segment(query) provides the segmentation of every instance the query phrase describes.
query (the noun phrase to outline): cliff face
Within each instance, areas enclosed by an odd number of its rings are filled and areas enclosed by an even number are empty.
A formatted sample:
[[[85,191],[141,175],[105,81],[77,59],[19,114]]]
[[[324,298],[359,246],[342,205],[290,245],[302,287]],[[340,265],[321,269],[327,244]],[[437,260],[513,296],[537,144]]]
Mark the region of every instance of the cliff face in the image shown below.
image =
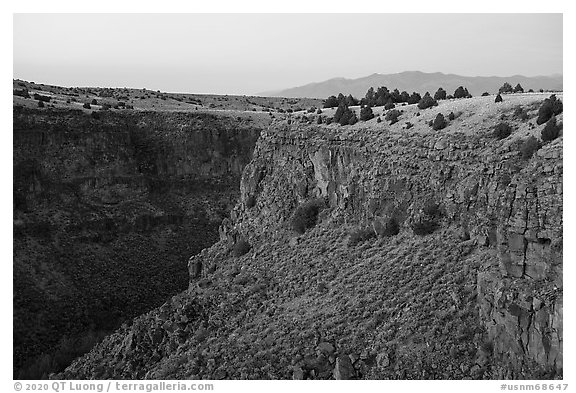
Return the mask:
[[[482,266],[477,275],[479,314],[495,353],[513,365],[512,370],[519,372],[528,359],[542,366],[562,370],[562,139],[545,146],[528,162],[520,157],[517,143],[496,141],[488,135],[468,135],[442,132],[417,135],[410,133],[378,135],[365,132],[350,136],[330,134],[322,130],[300,129],[283,126],[263,135],[256,147],[255,158],[246,168],[241,185],[241,199],[245,202],[250,198],[265,202],[256,204],[256,208],[247,208],[246,203],[237,205],[232,215],[236,220],[233,226],[222,231],[224,235],[236,232],[247,238],[256,237],[289,218],[296,205],[312,197],[326,198],[331,208],[330,220],[335,222],[362,221],[378,221],[394,213],[408,227],[426,203],[433,201],[442,207],[447,225],[455,227],[466,237],[470,236],[477,244],[493,250],[498,256]]]
[[[230,118],[186,113],[102,112],[91,116],[78,111],[41,111],[20,109],[14,111],[13,148],[14,174],[14,327],[15,369],[26,368],[23,377],[41,377],[41,372],[56,371],[72,359],[58,361],[59,353],[71,349],[65,346],[89,348],[93,343],[84,344],[119,326],[121,322],[157,306],[186,287],[186,259],[218,240],[218,225],[237,200],[239,182],[243,167],[250,161],[253,148],[260,129],[249,122]]]
[[[469,378],[550,378],[562,376],[562,137],[546,144],[527,160],[518,152],[522,140],[530,134],[539,135],[541,129],[512,117],[513,97],[487,116],[477,102],[442,132],[419,126],[406,130],[401,125],[377,127],[314,126],[276,123],[261,133],[251,161],[244,170],[240,187],[240,201],[220,229],[220,242],[189,259],[190,289],[123,327],[58,377],[67,378],[293,378],[297,379],[402,378],[452,379]],[[298,236],[289,228],[296,206],[319,197],[329,206],[320,213],[315,227]],[[398,236],[369,238],[357,244],[350,241],[360,228],[376,228],[394,216],[401,226]],[[490,128],[505,118],[517,130],[505,140],[494,139]],[[427,216],[434,215],[436,230],[425,236],[415,235],[414,224]],[[426,124],[438,111],[418,113],[406,106],[404,119]],[[244,240],[252,246],[244,255],[234,248]],[[437,111],[454,110],[447,101]],[[474,114],[482,113],[483,119],[474,120]]]

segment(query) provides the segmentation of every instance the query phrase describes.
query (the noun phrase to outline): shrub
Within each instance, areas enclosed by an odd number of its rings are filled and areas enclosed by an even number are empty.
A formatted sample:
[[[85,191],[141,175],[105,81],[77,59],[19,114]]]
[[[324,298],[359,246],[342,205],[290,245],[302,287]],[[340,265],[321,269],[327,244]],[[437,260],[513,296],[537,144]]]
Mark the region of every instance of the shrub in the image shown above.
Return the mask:
[[[471,96],[467,89],[462,86],[460,86],[455,90],[454,94],[454,98],[458,99],[459,98],[470,98]]]
[[[30,97],[29,93],[27,89],[13,89],[13,95],[20,96],[24,98],[30,98]]]
[[[358,121],[358,119],[355,113],[353,111],[352,114],[348,120],[348,124],[351,125],[353,125],[357,123]]]
[[[396,218],[395,217],[391,217],[386,220],[384,224],[380,221],[376,219],[373,223],[373,227],[374,231],[378,236],[383,237],[389,237],[397,235],[400,231],[400,227]]]
[[[322,110],[320,108],[316,111],[316,114],[319,114],[317,115],[322,114]]]
[[[451,121],[455,120],[455,115],[452,111],[448,116],[448,119]]]
[[[398,122],[398,118],[401,114],[401,112],[399,110],[395,109],[393,109],[386,114],[385,119],[386,121],[390,121],[390,125],[394,124],[394,123]]]
[[[429,94],[426,94],[418,103],[418,108],[423,110],[431,107],[436,106],[438,105],[437,101],[432,98]]]
[[[500,94],[505,93],[509,93],[513,92],[513,89],[511,85],[507,82],[505,82],[502,87],[499,88],[499,92]]]
[[[92,105],[97,105],[97,100],[96,99],[92,99],[91,104]]]
[[[520,84],[519,82],[514,89],[514,93],[524,93],[524,90]]]
[[[357,230],[356,230],[351,233],[348,242],[348,246],[351,247],[355,246],[360,243],[373,238],[376,237],[375,231],[370,228],[362,228]]]
[[[447,124],[445,119],[443,115],[440,112],[436,117],[433,123],[432,128],[435,130],[440,130],[446,127]]]
[[[410,122],[406,122],[406,129],[409,129],[413,127],[414,125]]]
[[[317,116],[317,121],[316,119],[317,124],[322,124],[323,120],[322,122],[322,118],[321,116]]]
[[[362,108],[361,107],[360,115],[360,119],[361,121],[365,121],[370,120],[374,118],[374,114],[370,105],[367,105]]]
[[[542,141],[547,142],[551,141],[555,139],[559,136],[560,131],[560,127],[557,125],[555,116],[554,116],[549,119],[544,128],[541,132]]]
[[[355,106],[359,104],[359,100],[358,100],[351,95],[347,96],[345,102],[347,106]]]
[[[382,121],[381,117],[377,117],[377,118],[376,122],[379,123],[383,122]]]
[[[417,92],[413,92],[408,101],[408,104],[417,104],[421,100],[421,96]]]
[[[494,128],[493,132],[493,136],[500,140],[505,138],[512,134],[512,129],[506,122],[502,122],[497,125]]]
[[[317,221],[318,214],[326,207],[325,202],[321,199],[316,199],[309,201],[302,204],[297,207],[291,219],[291,225],[292,229],[299,233],[303,234],[306,230],[315,226]]]
[[[83,106],[83,108],[87,109],[91,109],[90,103],[84,103]]]
[[[395,108],[395,104],[391,102],[388,102],[388,103],[384,105],[384,109],[386,110],[390,110]]]
[[[413,230],[414,234],[421,236],[431,234],[436,230],[438,226],[437,222],[429,218],[421,218],[418,220],[413,222],[411,226],[412,230]]]
[[[555,95],[551,95],[549,98],[545,99],[539,109],[538,114],[537,124],[540,125],[546,123],[551,118],[563,112],[563,105],[562,101],[558,100]]]
[[[50,102],[51,98],[51,97],[38,94],[39,93],[35,93],[33,97],[36,100],[46,102]]]
[[[424,214],[433,218],[437,218],[441,216],[441,212],[439,204],[433,201],[430,201],[426,203],[422,209],[422,210]]]
[[[336,122],[340,122],[340,120],[346,109],[348,109],[345,104],[340,104],[335,112],[334,117],[334,121]]]
[[[514,110],[514,117],[524,121],[528,119],[529,117],[527,111],[523,107],[519,105]]]
[[[38,101],[38,106],[39,108],[43,108],[45,106],[43,101]]]
[[[482,97],[491,95],[487,92],[483,92],[485,93],[482,93],[481,97],[482,95]]]
[[[498,94],[495,99],[495,103],[498,103],[503,101],[502,96],[499,94]]]
[[[250,251],[251,247],[249,243],[243,239],[239,239],[234,245],[233,249],[232,250],[232,255],[237,258],[244,255]]]
[[[541,145],[537,138],[533,137],[535,136],[531,136],[525,140],[524,141],[521,146],[520,149],[521,154],[523,159],[530,159],[534,153],[535,152],[542,147],[541,146]]]
[[[249,196],[248,196],[245,203],[247,208],[249,209],[255,206],[256,204],[256,200],[255,196],[251,195]]]
[[[434,97],[435,100],[442,100],[446,99],[447,94],[445,90],[444,89],[440,87],[435,94]]]

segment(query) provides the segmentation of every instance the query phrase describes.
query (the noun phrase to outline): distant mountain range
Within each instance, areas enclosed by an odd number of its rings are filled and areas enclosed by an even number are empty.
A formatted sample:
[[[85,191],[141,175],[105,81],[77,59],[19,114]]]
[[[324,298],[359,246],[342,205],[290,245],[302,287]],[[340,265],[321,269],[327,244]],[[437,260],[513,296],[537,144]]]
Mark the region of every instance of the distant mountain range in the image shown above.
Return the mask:
[[[324,98],[341,93],[346,95],[351,94],[357,98],[364,97],[367,90],[371,87],[385,86],[390,90],[396,89],[410,93],[415,92],[423,94],[427,91],[433,95],[439,87],[444,88],[450,95],[460,86],[465,86],[472,95],[480,95],[484,92],[495,93],[506,82],[510,83],[514,88],[519,82],[525,91],[532,89],[536,91],[540,89],[551,90],[563,90],[563,75],[557,75],[528,77],[520,75],[505,77],[494,76],[484,77],[471,77],[452,74],[434,73],[427,73],[416,71],[407,71],[394,74],[380,74],[376,73],[368,76],[356,79],[335,78],[324,81],[278,91],[261,93],[260,95],[266,96],[295,98],[299,97],[318,98]]]

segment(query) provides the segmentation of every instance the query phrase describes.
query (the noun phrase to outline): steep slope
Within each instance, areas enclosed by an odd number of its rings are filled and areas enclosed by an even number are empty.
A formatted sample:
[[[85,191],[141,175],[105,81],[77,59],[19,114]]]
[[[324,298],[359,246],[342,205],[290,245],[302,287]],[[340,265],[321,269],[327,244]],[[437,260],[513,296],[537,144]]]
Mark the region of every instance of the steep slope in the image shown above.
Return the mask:
[[[562,377],[562,137],[545,145],[528,160],[521,157],[518,142],[530,134],[539,135],[533,116],[542,96],[510,97],[505,106],[479,99],[446,102],[422,113],[407,105],[402,119],[417,125],[406,131],[399,122],[392,126],[370,122],[348,127],[277,123],[261,133],[251,162],[245,167],[241,184],[241,200],[220,229],[221,241],[189,260],[190,288],[161,306],[127,324],[73,364],[58,378],[292,378],[299,379],[400,378],[404,379],[517,378],[553,378]],[[319,198],[327,202],[315,227],[300,235],[289,229],[296,206]],[[378,236],[374,233],[357,242],[351,242],[363,228],[378,228],[393,216],[401,224],[398,236]],[[466,110],[445,129],[437,132],[424,126],[436,113],[454,111],[458,107]],[[499,141],[492,136],[492,127],[504,118],[517,130],[509,137]],[[433,233],[417,236],[414,223],[433,220]],[[516,104],[528,105],[528,120],[514,119],[512,112]],[[244,240],[252,246],[243,256],[237,249]]]
[[[243,167],[249,161],[260,129],[248,121],[203,114],[131,112],[99,112],[97,117],[77,111],[40,111],[19,108],[14,110],[14,351],[15,377],[40,378],[43,374],[60,370],[107,333],[119,327],[122,322],[160,305],[168,298],[187,288],[186,259],[218,240],[218,226],[238,198],[238,186]]]
[[[471,77],[452,74],[434,73],[425,73],[417,71],[408,71],[395,74],[374,74],[364,77],[355,79],[337,78],[274,92],[271,96],[282,97],[308,97],[325,99],[331,95],[342,93],[346,95],[351,94],[356,97],[364,97],[367,90],[371,87],[385,86],[392,90],[397,88],[401,91],[405,90],[410,94],[414,91],[424,94],[427,90],[432,94],[442,86],[450,95],[460,86],[465,86],[472,95],[480,95],[484,92],[496,93],[501,86],[506,82],[514,86],[519,83],[524,87],[525,91],[532,89],[536,91],[540,89],[551,90],[562,90],[563,82],[562,76],[544,76],[528,77],[517,75],[506,77],[491,76],[487,77]]]

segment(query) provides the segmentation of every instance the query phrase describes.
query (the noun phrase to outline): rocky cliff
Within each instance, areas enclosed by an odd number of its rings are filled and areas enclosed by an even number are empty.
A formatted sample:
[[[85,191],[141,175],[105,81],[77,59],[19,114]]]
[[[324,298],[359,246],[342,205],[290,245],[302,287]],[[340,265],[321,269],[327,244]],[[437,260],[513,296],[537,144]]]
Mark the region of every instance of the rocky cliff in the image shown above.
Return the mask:
[[[238,198],[238,186],[243,167],[249,162],[260,128],[249,121],[205,114],[154,112],[106,111],[90,114],[69,110],[40,111],[16,108],[14,112],[13,145],[14,177],[14,346],[15,376],[36,378],[66,365],[79,347],[85,351],[107,332],[117,328],[120,323],[161,304],[169,297],[187,288],[186,259],[218,240],[218,227]]]
[[[220,229],[221,241],[190,260],[190,288],[158,308],[126,325],[59,376],[66,378],[293,378],[297,379],[404,378],[450,379],[471,378],[561,378],[562,374],[562,137],[544,145],[529,158],[521,156],[520,144],[528,135],[539,135],[541,128],[533,124],[539,100],[534,97],[526,119],[516,119],[512,114],[515,105],[527,103],[510,98],[500,107],[482,98],[468,100],[468,107],[441,132],[424,126],[439,112],[455,110],[458,102],[448,102],[423,113],[407,105],[403,117],[417,126],[407,129],[402,124],[346,127],[276,123],[260,135],[251,162],[245,167],[240,187],[241,199]],[[307,201],[321,199],[328,207],[319,213],[316,225],[302,234],[294,233],[290,224],[296,208]],[[493,136],[492,127],[506,119],[516,131],[502,141]],[[376,236],[379,227],[393,218],[399,223],[398,235]],[[428,233],[418,233],[415,224],[434,218]],[[244,241],[252,247],[239,253],[236,246]]]

